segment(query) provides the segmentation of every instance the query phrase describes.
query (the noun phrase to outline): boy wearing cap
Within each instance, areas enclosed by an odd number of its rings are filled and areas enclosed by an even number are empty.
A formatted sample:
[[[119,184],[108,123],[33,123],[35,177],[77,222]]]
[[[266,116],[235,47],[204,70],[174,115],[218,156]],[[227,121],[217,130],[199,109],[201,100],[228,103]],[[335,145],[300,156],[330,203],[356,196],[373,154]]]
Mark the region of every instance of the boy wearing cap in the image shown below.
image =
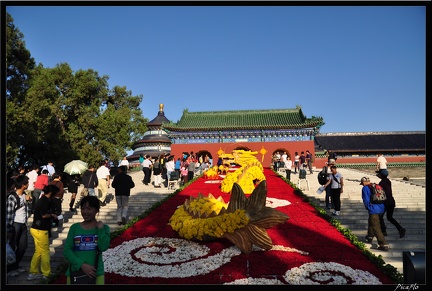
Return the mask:
[[[367,242],[371,243],[374,237],[376,237],[378,242],[378,250],[388,251],[390,249],[389,245],[384,236],[381,229],[380,217],[384,216],[385,208],[385,203],[376,204],[372,204],[370,200],[371,195],[371,191],[368,185],[370,184],[370,179],[367,177],[362,177],[360,183],[363,186],[362,191],[362,197],[363,203],[365,207],[369,214],[368,223],[368,233],[365,238]]]

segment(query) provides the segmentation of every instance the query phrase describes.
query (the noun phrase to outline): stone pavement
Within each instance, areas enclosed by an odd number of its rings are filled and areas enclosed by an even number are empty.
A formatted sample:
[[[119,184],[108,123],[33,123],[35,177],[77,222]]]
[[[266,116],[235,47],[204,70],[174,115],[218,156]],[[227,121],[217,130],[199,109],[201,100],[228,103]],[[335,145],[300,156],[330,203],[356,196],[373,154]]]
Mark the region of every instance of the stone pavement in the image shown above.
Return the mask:
[[[425,186],[419,186],[400,179],[392,179],[394,196],[396,200],[396,207],[394,216],[407,231],[405,238],[401,239],[395,227],[386,220],[388,234],[387,238],[391,248],[389,252],[384,252],[376,249],[376,238],[371,245],[363,241],[367,231],[367,221],[368,215],[361,201],[361,187],[359,183],[361,177],[366,176],[370,177],[372,182],[380,182],[377,177],[358,170],[339,168],[338,170],[343,174],[345,182],[344,193],[341,197],[341,215],[333,218],[338,220],[344,228],[348,229],[370,248],[368,249],[377,256],[382,255],[385,262],[395,267],[401,274],[403,273],[402,252],[414,250],[426,251],[426,190]],[[142,184],[143,175],[142,171],[133,171],[129,173],[137,186],[131,190],[129,213],[129,219],[136,217],[152,206],[174,192],[174,189],[160,188],[155,188],[151,185]],[[63,226],[53,230],[50,247],[51,251],[51,265],[53,273],[63,261],[63,241],[66,237],[71,224],[82,220],[80,213],[74,214],[68,211],[68,206],[70,194],[66,193],[63,203],[64,221]],[[311,198],[313,202],[325,210],[329,215],[331,210],[325,209],[324,194],[316,194],[319,186],[316,176],[319,170],[314,170],[313,174],[307,174],[306,181],[300,182],[300,187],[305,195]],[[21,263],[27,271],[15,277],[9,277],[6,284],[23,285],[40,284],[35,281],[27,281],[29,267],[34,248],[33,239],[29,233],[29,243],[27,251]],[[108,202],[106,206],[101,208],[98,218],[108,224],[113,231],[122,227],[117,225],[116,212],[116,205],[113,194],[113,188],[109,188]],[[298,174],[292,173],[291,178],[292,183],[298,186],[299,182]],[[29,217],[29,226],[33,218]],[[309,190],[306,186],[309,181]]]

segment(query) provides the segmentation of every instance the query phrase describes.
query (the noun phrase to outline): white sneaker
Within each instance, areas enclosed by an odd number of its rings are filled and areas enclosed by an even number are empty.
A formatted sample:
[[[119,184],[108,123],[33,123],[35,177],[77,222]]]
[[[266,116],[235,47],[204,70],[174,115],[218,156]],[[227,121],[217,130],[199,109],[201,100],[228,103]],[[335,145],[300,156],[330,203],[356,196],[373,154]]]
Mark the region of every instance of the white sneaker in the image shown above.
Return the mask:
[[[43,278],[43,275],[38,273],[36,274],[34,274],[30,273],[27,278],[27,280],[31,281],[32,280],[39,280]]]
[[[334,211],[332,214],[332,215],[337,216],[341,215],[340,214],[340,211]]]

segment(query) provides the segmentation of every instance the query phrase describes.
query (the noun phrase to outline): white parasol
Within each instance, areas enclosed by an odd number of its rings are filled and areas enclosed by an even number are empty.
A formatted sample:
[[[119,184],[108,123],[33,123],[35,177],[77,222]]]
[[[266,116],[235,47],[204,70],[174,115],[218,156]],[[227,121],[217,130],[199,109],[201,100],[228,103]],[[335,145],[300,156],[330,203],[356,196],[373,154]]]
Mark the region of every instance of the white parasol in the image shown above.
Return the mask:
[[[71,175],[77,174],[81,174],[80,175],[85,172],[88,168],[88,163],[84,162],[80,160],[73,160],[65,165],[64,168],[64,172],[65,172]]]

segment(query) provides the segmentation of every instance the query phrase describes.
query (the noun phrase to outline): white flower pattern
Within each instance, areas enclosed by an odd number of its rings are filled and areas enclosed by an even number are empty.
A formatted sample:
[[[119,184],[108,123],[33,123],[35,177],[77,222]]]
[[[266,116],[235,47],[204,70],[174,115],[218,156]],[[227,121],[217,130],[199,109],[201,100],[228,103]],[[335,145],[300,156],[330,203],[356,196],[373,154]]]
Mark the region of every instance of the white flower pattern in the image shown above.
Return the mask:
[[[145,237],[124,242],[116,247],[105,251],[103,257],[106,272],[114,273],[129,277],[141,277],[150,278],[154,277],[167,278],[184,278],[207,274],[230,262],[232,257],[240,255],[241,251],[235,246],[229,247],[214,255],[208,256],[210,249],[206,246],[188,240],[171,238],[153,237]],[[247,278],[235,280],[225,284],[230,285],[280,285],[284,284],[299,285],[310,285],[314,284],[331,285],[360,284],[381,284],[377,277],[366,271],[355,270],[348,266],[332,262],[326,263],[319,262],[315,263],[306,263],[301,266],[287,270],[283,277],[286,282],[277,279],[261,278]],[[274,245],[270,251],[298,252],[303,255],[308,255],[308,252],[278,245]],[[253,251],[264,251],[254,246]]]

